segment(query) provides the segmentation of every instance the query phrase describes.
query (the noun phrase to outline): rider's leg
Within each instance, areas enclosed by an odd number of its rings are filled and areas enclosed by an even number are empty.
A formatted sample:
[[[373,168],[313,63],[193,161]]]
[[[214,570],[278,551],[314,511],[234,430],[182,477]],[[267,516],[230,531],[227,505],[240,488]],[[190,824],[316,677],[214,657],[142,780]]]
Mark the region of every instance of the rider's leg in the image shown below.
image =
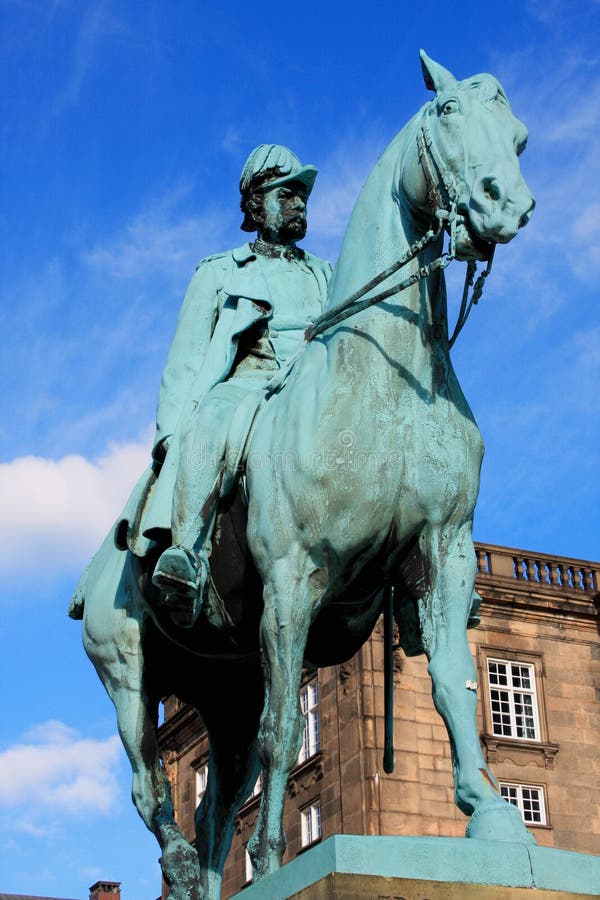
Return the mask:
[[[173,546],[163,553],[156,566],[153,581],[166,595],[177,598],[186,598],[199,608],[192,613],[194,622],[201,606],[203,592],[207,582],[211,540],[217,513],[217,504],[225,485],[230,482],[232,473],[228,472],[227,459],[228,437],[232,420],[243,399],[259,387],[254,380],[231,379],[215,386],[195,411],[181,434],[180,443],[179,465],[173,498],[172,523]]]

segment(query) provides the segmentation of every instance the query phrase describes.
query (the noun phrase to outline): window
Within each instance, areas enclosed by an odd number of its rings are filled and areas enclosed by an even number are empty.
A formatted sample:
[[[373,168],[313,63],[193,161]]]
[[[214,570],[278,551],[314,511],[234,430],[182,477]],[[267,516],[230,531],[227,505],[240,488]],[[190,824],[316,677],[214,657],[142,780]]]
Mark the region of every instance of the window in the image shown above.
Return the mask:
[[[478,648],[478,665],[481,683],[487,682],[487,688],[482,693],[483,732],[481,736],[486,750],[487,762],[493,765],[509,760],[521,766],[534,765],[552,769],[560,746],[550,740],[545,707],[544,690],[545,680],[543,654],[531,651],[523,652],[510,648],[480,644]]]
[[[301,825],[301,839],[302,847],[306,847],[320,839],[322,833],[321,828],[321,811],[320,802],[316,801],[308,807],[300,811]]]
[[[249,799],[259,796],[262,790],[262,786],[263,776],[261,772],[258,776],[251,793]]]
[[[298,760],[299,763],[305,762],[318,752],[320,748],[319,723],[318,702],[318,683],[316,678],[302,687],[300,694],[301,709],[305,719],[303,741]]]
[[[244,848],[245,862],[245,883],[247,884],[252,882],[253,878],[253,869],[251,859],[247,847]]]
[[[204,764],[196,770],[195,776],[196,788],[196,795],[197,803],[199,803],[202,799],[206,790],[208,774],[208,764]]]
[[[244,802],[248,804],[252,803],[256,798],[260,797],[262,791],[263,781],[263,776],[262,772],[260,772],[250,792],[247,796]]]
[[[543,788],[539,786],[524,785],[500,782],[500,793],[507,801],[518,807],[521,813],[523,820],[526,824],[539,825],[545,825],[547,822]]]
[[[499,659],[489,658],[487,662],[492,731],[493,735],[533,741],[540,741],[540,734],[534,666],[530,664]]]

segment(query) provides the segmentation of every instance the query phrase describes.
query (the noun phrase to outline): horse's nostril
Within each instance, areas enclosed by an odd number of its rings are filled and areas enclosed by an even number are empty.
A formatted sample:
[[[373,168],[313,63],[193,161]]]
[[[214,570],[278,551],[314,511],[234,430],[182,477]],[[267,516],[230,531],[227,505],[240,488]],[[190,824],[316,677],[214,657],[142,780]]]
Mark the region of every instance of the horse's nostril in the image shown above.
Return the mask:
[[[496,201],[500,199],[501,193],[498,183],[494,178],[484,178],[482,181],[482,188],[485,198],[491,201]]]
[[[526,213],[522,215],[519,221],[519,229],[527,225],[536,206],[536,202],[534,198],[531,198],[530,206]]]

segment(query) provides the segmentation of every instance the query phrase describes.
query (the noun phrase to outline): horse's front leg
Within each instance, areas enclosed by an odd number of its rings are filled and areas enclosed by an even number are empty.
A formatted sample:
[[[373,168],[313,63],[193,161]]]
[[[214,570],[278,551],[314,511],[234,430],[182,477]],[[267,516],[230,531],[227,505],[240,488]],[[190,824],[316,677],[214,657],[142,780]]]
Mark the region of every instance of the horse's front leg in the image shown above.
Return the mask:
[[[258,737],[258,750],[263,770],[263,789],[257,825],[248,846],[257,879],[279,868],[286,844],[283,822],[283,810],[288,777],[297,760],[301,745],[304,723],[299,697],[304,655],[311,613],[311,594],[305,580],[292,571],[288,561],[278,561],[271,571],[271,578],[265,585],[265,609],[261,625],[261,644],[265,682],[265,701]]]
[[[446,724],[451,745],[456,802],[461,811],[471,817],[466,833],[468,837],[497,840],[530,842],[534,840],[523,824],[519,811],[500,796],[496,782],[483,757],[476,725],[477,690],[476,671],[467,638],[467,622],[471,606],[476,569],[470,524],[462,527],[457,534],[451,535],[435,529],[426,529],[421,537],[421,548],[429,571],[430,591],[418,602],[423,642],[429,661],[428,671],[432,679],[432,693],[435,706]]]

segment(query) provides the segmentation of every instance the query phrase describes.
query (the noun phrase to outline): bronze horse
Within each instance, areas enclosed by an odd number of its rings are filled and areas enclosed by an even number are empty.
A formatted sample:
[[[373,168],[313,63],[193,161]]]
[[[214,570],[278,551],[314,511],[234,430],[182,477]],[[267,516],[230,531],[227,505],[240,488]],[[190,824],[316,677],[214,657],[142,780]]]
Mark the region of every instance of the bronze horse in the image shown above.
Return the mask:
[[[367,180],[354,209],[331,284],[326,317],[315,328],[287,380],[262,409],[251,434],[246,468],[247,527],[236,504],[226,500],[220,542],[216,539],[211,566],[227,608],[228,626],[221,629],[203,615],[192,630],[177,628],[154,602],[149,578],[153,562],[116,549],[110,534],[79,584],[71,614],[83,617],[83,643],[115,706],[119,730],[133,769],[133,800],[141,816],[161,844],[163,872],[174,900],[217,900],[236,813],[263,769],[263,788],[257,825],[249,846],[256,879],[280,867],[285,844],[282,821],[286,781],[298,757],[303,727],[299,693],[303,664],[331,665],[349,658],[369,636],[381,612],[385,585],[396,583],[394,611],[404,649],[427,654],[434,702],[448,729],[452,752],[456,802],[469,819],[466,836],[514,841],[532,840],[515,808],[502,799],[482,755],[476,729],[476,675],[466,636],[476,570],[471,531],[483,449],[482,440],[451,364],[443,267],[443,231],[451,230],[452,255],[462,260],[489,259],[495,244],[511,240],[528,219],[535,203],[520,173],[518,158],[526,143],[526,128],[514,117],[501,86],[488,74],[460,81],[422,53],[426,85],[437,93],[392,141]],[[156,738],[158,702],[169,693],[198,709],[210,737],[209,783],[196,815],[196,847],[190,846],[177,827]],[[393,286],[372,303],[376,283],[404,257],[404,291]],[[354,296],[352,307],[336,313]]]

